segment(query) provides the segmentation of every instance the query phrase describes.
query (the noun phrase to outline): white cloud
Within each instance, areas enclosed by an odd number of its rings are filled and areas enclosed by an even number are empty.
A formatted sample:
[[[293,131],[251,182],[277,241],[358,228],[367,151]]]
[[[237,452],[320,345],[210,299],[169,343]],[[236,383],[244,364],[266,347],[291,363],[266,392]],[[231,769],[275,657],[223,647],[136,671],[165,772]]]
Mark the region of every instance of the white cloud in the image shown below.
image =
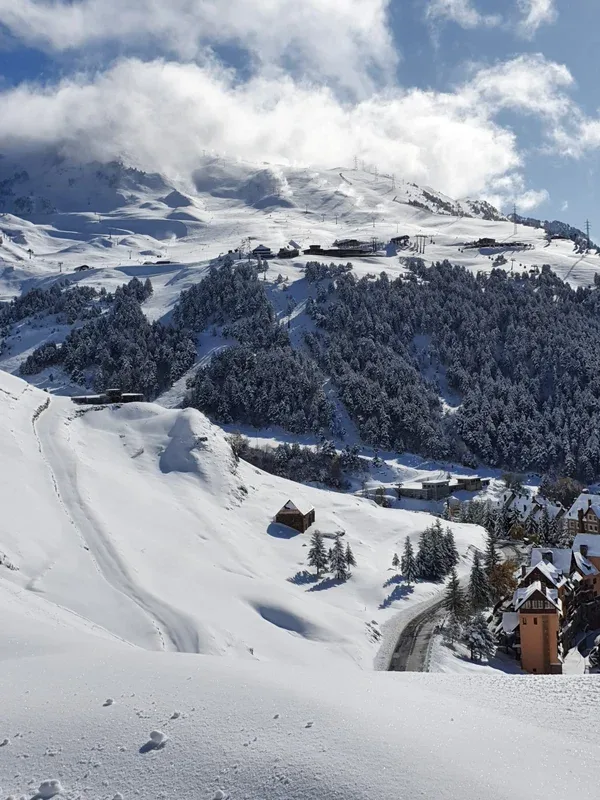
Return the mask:
[[[387,23],[387,0],[224,0],[80,0],[76,3],[66,0],[0,0],[0,23],[16,37],[31,45],[52,51],[66,51],[114,41],[128,47],[151,47],[154,54],[158,52],[185,60],[198,59],[205,62],[208,45],[233,44],[247,50],[253,60],[263,71],[271,67],[292,67],[305,77],[322,82],[330,82],[365,94],[374,86],[373,77],[385,80],[393,75],[398,59]]]
[[[540,27],[547,24],[553,24],[558,17],[558,12],[555,4],[555,0],[517,0],[519,10],[523,16],[518,26],[518,32],[526,38],[530,39],[534,37]]]
[[[498,15],[489,15],[480,13],[475,7],[470,0],[430,0],[426,13],[428,18],[453,21],[465,29],[473,29],[479,27],[493,27],[501,24],[502,18]]]
[[[494,190],[490,193],[485,194],[485,198],[498,208],[503,208],[511,211],[515,202],[519,213],[528,213],[549,200],[550,196],[546,189],[525,189],[525,181],[521,173],[510,173],[495,181]]]
[[[561,207],[561,211],[565,212],[566,211],[568,210],[569,206],[569,202],[566,200],[562,203]]]
[[[447,94],[416,90],[390,91],[353,104],[343,104],[327,89],[298,84],[288,77],[271,78],[257,77],[244,84],[235,83],[232,77],[211,67],[127,59],[93,79],[66,80],[51,89],[22,86],[0,94],[0,150],[59,145],[63,151],[80,159],[123,157],[140,167],[180,175],[190,174],[203,148],[252,161],[282,162],[330,167],[351,162],[356,155],[416,182],[426,182],[456,197],[477,193],[493,184],[498,177],[521,166],[514,133],[497,125],[480,105],[472,105],[472,92],[467,86]]]
[[[566,66],[549,61],[541,55],[524,55],[488,68],[479,69],[474,75],[469,88],[480,101],[496,110],[508,109],[523,113],[533,114],[545,118],[557,120],[571,113],[574,104],[565,92],[574,85],[573,77]]]

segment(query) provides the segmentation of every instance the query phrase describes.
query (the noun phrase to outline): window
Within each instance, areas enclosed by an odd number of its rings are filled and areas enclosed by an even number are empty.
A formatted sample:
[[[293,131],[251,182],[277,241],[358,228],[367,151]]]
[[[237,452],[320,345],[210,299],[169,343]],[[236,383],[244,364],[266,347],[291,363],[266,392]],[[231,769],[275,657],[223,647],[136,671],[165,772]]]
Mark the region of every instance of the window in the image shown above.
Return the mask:
[[[527,619],[524,615],[522,619],[522,624],[525,625],[527,624]]]
[[[538,623],[538,618],[536,617],[534,617],[534,625],[537,625]]]

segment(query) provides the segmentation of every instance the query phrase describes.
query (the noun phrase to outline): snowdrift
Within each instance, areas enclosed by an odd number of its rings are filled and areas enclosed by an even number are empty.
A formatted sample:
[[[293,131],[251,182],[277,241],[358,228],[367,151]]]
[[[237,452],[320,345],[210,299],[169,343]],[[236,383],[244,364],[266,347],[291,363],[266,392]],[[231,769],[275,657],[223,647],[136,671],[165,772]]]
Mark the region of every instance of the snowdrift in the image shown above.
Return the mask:
[[[595,754],[600,728],[596,709],[600,696],[593,680],[544,678],[448,679],[428,675],[366,674],[344,670],[332,672],[237,663],[206,657],[143,653],[139,651],[88,655],[74,654],[0,662],[0,685],[11,689],[3,695],[0,728],[0,779],[3,796],[31,796],[44,781],[60,781],[66,800],[132,797],[222,800],[269,798],[284,800],[362,800],[423,797],[444,800],[544,800],[550,796],[567,800],[596,795],[597,773]]]

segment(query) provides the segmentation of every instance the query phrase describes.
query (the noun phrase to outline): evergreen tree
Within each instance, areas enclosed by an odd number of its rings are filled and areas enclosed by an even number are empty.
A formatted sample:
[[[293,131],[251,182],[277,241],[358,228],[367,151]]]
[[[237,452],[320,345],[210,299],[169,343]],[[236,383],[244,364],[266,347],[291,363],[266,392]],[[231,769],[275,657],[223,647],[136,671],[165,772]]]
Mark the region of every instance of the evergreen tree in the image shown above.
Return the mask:
[[[465,603],[464,592],[461,586],[455,569],[452,569],[446,591],[444,602],[444,608],[453,616],[458,619],[462,617],[465,611]]]
[[[341,537],[338,536],[332,549],[332,552],[330,560],[330,568],[336,579],[340,581],[345,581],[349,578],[348,570],[348,566],[344,549],[341,541]]]
[[[459,555],[457,550],[453,530],[448,526],[445,531],[444,540],[447,568],[447,573],[451,571],[459,562]]]
[[[308,564],[316,569],[317,577],[321,577],[321,574],[327,570],[329,559],[324,544],[323,536],[319,531],[315,531],[312,535],[310,549],[308,555]]]
[[[397,553],[394,553],[394,555],[392,561],[392,567],[397,570],[400,565],[400,560]]]
[[[345,554],[346,562],[349,571],[351,567],[356,567],[356,561],[352,550],[349,542],[347,542]]]
[[[468,590],[468,595],[470,604],[473,611],[477,612],[489,605],[490,597],[489,585],[486,573],[481,564],[479,551],[476,550],[473,559]]]
[[[527,539],[531,541],[537,537],[538,530],[538,526],[535,520],[535,517],[533,513],[530,513],[527,517],[525,521],[524,530],[524,534]]]
[[[500,561],[500,557],[496,548],[494,537],[488,533],[487,538],[486,553],[485,551],[484,564],[486,573],[489,576],[494,568]]]
[[[418,576],[416,559],[410,538],[407,535],[405,542],[403,554],[401,562],[401,568],[402,574],[409,585],[416,582]]]
[[[470,649],[470,654],[471,660],[480,660],[483,656],[490,657],[495,653],[496,645],[494,638],[484,617],[481,613],[477,613],[469,622],[465,629],[465,640]]]
[[[540,544],[545,545],[550,544],[550,519],[547,507],[548,506],[544,505],[540,517],[538,528],[538,537]]]
[[[453,646],[455,642],[461,638],[463,630],[460,618],[451,613],[444,628],[444,641],[451,646]]]

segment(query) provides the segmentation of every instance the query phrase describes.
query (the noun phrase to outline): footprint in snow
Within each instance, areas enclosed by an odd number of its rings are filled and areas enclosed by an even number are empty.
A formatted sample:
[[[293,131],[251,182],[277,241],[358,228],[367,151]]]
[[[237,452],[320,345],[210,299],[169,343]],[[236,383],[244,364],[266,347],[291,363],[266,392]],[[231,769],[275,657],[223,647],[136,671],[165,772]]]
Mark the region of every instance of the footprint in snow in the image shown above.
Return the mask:
[[[103,704],[104,707],[106,707],[110,706],[114,704],[114,699],[112,698],[107,698]]]
[[[305,728],[310,728],[312,727],[314,723],[311,721],[306,723]]]

